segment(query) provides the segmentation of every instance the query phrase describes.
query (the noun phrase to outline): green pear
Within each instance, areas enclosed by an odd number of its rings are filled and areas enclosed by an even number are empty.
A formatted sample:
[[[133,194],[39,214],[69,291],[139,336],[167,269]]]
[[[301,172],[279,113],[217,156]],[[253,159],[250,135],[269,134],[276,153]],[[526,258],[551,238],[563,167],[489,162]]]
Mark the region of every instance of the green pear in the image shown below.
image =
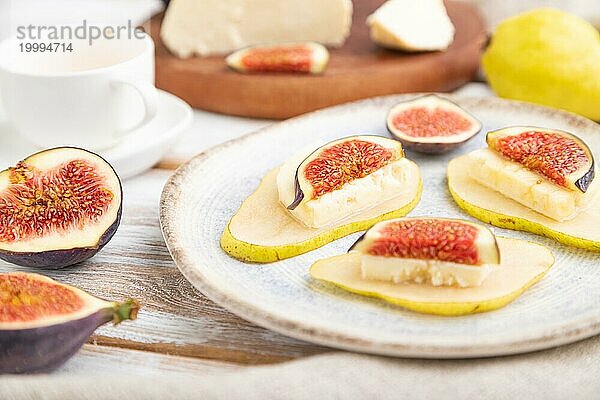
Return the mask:
[[[520,14],[505,20],[499,24],[492,38],[490,45],[483,55],[483,69],[492,88],[498,96],[513,99],[541,104],[577,113],[596,121],[600,121],[600,33],[589,23],[574,15],[550,8],[542,8]]]

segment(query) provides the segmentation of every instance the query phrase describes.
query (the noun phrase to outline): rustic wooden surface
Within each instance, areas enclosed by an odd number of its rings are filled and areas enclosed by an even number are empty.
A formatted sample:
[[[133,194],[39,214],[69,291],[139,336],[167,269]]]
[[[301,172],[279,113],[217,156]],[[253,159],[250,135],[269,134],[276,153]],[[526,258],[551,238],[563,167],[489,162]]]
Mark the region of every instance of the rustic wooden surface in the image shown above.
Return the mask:
[[[37,271],[70,284],[78,286],[102,298],[117,300],[132,297],[140,299],[143,306],[138,319],[115,327],[108,325],[97,330],[90,343],[54,374],[60,375],[108,373],[151,375],[193,373],[219,369],[228,370],[246,365],[275,363],[336,350],[313,345],[272,332],[243,320],[213,303],[196,290],[182,276],[172,260],[162,238],[158,217],[159,198],[164,184],[177,166],[198,153],[218,144],[269,125],[272,121],[225,116],[196,110],[192,125],[156,168],[123,182],[124,206],[122,224],[112,241],[96,256],[85,263],[59,271]],[[489,90],[483,84],[469,84],[459,91],[466,95],[490,95]],[[29,270],[0,261],[0,272]]]
[[[136,375],[159,377],[170,373],[183,377],[215,372],[235,371],[244,368],[237,364],[207,360],[197,358],[166,355],[157,353],[125,349],[114,347],[90,344],[86,344],[72,360],[58,369],[55,373],[70,376],[92,376],[109,375],[113,376]]]
[[[79,286],[100,297],[117,300],[132,296],[141,299],[143,308],[137,321],[123,323],[117,327],[107,326],[98,330],[87,345],[54,374],[63,376],[112,374],[160,376],[171,373],[181,375],[241,368],[246,365],[275,363],[336,350],[313,345],[277,334],[249,323],[217,306],[193,288],[181,275],[171,259],[161,235],[158,219],[159,198],[164,184],[174,170],[162,167],[153,169],[123,183],[124,197],[123,222],[115,237],[97,256],[85,263],[62,271],[39,271],[62,281]],[[196,110],[193,124],[160,164],[171,169],[205,149],[268,125],[270,121],[223,116]],[[473,83],[461,88],[459,94],[487,96],[491,94],[485,85]],[[26,270],[0,261],[0,271]]]
[[[179,272],[172,260],[164,243],[159,226],[158,213],[159,195],[172,170],[154,169],[123,183],[124,205],[122,224],[112,241],[95,257],[79,265],[59,271],[37,271],[64,282],[78,286],[99,297],[116,300],[131,297],[139,299],[143,307],[137,320],[114,327],[108,325],[97,330],[89,342],[97,346],[88,345],[63,368],[64,372],[77,371],[78,367],[89,362],[101,368],[115,358],[119,358],[119,365],[131,373],[138,373],[137,366],[153,370],[178,371],[189,368],[193,371],[205,368],[207,364],[198,360],[216,360],[227,363],[244,364],[259,364],[274,363],[329,351],[328,349],[286,337],[251,324],[217,306],[193,288]],[[0,262],[0,271],[31,270]],[[142,350],[151,354],[132,352],[132,350]]]
[[[161,42],[159,36],[162,15],[155,16],[147,27],[156,43],[156,79],[158,87],[179,96],[196,108],[228,114],[266,118],[285,118],[328,106],[358,99],[380,95],[426,91],[451,91],[472,79],[476,73],[479,65],[480,51],[486,40],[484,24],[474,7],[468,4],[452,1],[447,2],[448,12],[457,30],[454,43],[445,52],[415,53],[405,53],[383,49],[373,44],[369,37],[369,30],[365,23],[366,17],[382,4],[384,0],[362,0],[354,2],[354,21],[350,37],[341,49],[331,49],[331,60],[327,71],[321,76],[310,76],[293,74],[243,75],[228,69],[222,56],[198,57],[182,60],[173,56]]]

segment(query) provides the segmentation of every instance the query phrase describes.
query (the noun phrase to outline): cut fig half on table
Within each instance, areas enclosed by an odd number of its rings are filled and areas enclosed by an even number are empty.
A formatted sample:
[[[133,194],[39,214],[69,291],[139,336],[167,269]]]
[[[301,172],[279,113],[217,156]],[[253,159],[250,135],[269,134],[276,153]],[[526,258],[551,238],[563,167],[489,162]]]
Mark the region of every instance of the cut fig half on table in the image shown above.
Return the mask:
[[[120,222],[122,207],[122,195],[120,179],[110,165],[98,155],[79,148],[63,147],[43,151],[28,157],[13,167],[0,172],[0,259],[16,264],[29,267],[61,268],[81,262],[95,255],[115,234]]]
[[[476,218],[500,227],[531,232],[545,236],[567,245],[596,251],[600,250],[600,199],[598,195],[599,184],[595,178],[594,157],[589,147],[578,137],[570,133],[548,128],[518,126],[487,133],[488,148],[481,149],[451,160],[447,168],[448,186],[453,198],[460,207]]]
[[[405,158],[402,146],[399,142],[381,136],[364,135],[348,137],[331,142],[314,149],[304,150],[294,155],[281,166],[269,172],[263,179],[256,191],[247,198],[229,222],[221,238],[221,246],[228,254],[243,261],[260,262],[271,262],[292,257],[313,250],[341,237],[367,228],[379,221],[404,216],[416,206],[419,200],[422,186],[419,169],[415,163]]]
[[[511,302],[543,277],[554,263],[554,258],[550,250],[543,246],[523,240],[497,237],[485,226],[466,221],[440,218],[418,217],[390,220],[376,224],[345,254],[317,261],[310,267],[310,275],[315,279],[333,284],[353,293],[376,298],[420,313],[453,316],[485,312],[500,308]]]
[[[433,154],[446,152],[456,148],[468,141],[481,131],[483,125],[476,118],[456,104],[449,100],[434,94],[430,94],[400,103],[393,107],[389,112],[387,118],[387,127],[392,136],[402,142],[405,148],[419,152]]]
[[[99,326],[112,321],[115,325],[125,320],[135,320],[140,307],[138,302],[132,299],[122,302],[108,302],[92,296],[77,288],[62,284],[42,275],[25,273],[0,274],[0,373],[22,373],[47,372],[57,368],[73,356]]]
[[[296,43],[289,43],[270,45],[263,45],[253,46],[239,50],[233,53],[226,58],[226,62],[228,66],[236,71],[244,73],[257,73],[280,72],[316,74],[322,73],[326,69],[329,59],[329,53],[326,47],[318,43],[312,42],[300,42]]]

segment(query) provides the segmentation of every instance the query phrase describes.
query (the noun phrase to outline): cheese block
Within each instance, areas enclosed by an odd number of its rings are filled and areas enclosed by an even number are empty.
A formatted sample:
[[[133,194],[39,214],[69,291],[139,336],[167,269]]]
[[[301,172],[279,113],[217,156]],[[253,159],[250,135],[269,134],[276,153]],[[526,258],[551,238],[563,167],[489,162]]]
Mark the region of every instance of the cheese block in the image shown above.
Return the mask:
[[[352,4],[351,0],[177,0],[172,0],[166,12],[162,25],[161,38],[170,51],[179,57],[184,58],[197,54],[202,56],[228,53],[247,46],[268,43],[274,44],[295,41],[312,41],[333,46],[341,46],[349,35],[352,19]]]
[[[408,51],[421,51],[444,50],[453,42],[455,29],[446,11],[443,0],[389,0],[367,18],[367,23],[370,27],[370,36],[374,42],[384,47]]]

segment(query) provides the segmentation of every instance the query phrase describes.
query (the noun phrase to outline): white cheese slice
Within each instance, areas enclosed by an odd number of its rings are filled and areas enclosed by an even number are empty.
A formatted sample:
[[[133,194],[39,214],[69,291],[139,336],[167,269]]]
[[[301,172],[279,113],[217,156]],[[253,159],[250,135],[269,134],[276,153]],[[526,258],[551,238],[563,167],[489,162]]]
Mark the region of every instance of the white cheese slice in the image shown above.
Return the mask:
[[[436,286],[478,287],[488,277],[492,270],[492,266],[488,264],[474,266],[449,262],[392,257],[386,257],[361,254],[361,273],[363,279],[400,283],[407,283],[428,284]]]
[[[469,170],[469,176],[482,185],[497,191],[505,196],[518,202],[533,210],[558,221],[563,221],[571,219],[592,205],[598,191],[598,184],[594,181],[585,193],[568,189],[557,185],[520,164],[507,159],[491,149],[486,148],[474,151],[468,155],[473,164]]]
[[[161,31],[161,38],[170,51],[182,58],[189,57],[195,54],[202,55],[221,54],[231,52],[247,46],[269,43],[273,44],[296,41],[311,41],[334,46],[341,46],[349,34],[352,21],[352,0],[200,0],[171,0],[163,21]]]
[[[367,23],[370,27],[371,40],[384,47],[410,51],[421,51],[444,50],[453,42],[455,29],[446,11],[443,0],[389,0],[367,18]]]

